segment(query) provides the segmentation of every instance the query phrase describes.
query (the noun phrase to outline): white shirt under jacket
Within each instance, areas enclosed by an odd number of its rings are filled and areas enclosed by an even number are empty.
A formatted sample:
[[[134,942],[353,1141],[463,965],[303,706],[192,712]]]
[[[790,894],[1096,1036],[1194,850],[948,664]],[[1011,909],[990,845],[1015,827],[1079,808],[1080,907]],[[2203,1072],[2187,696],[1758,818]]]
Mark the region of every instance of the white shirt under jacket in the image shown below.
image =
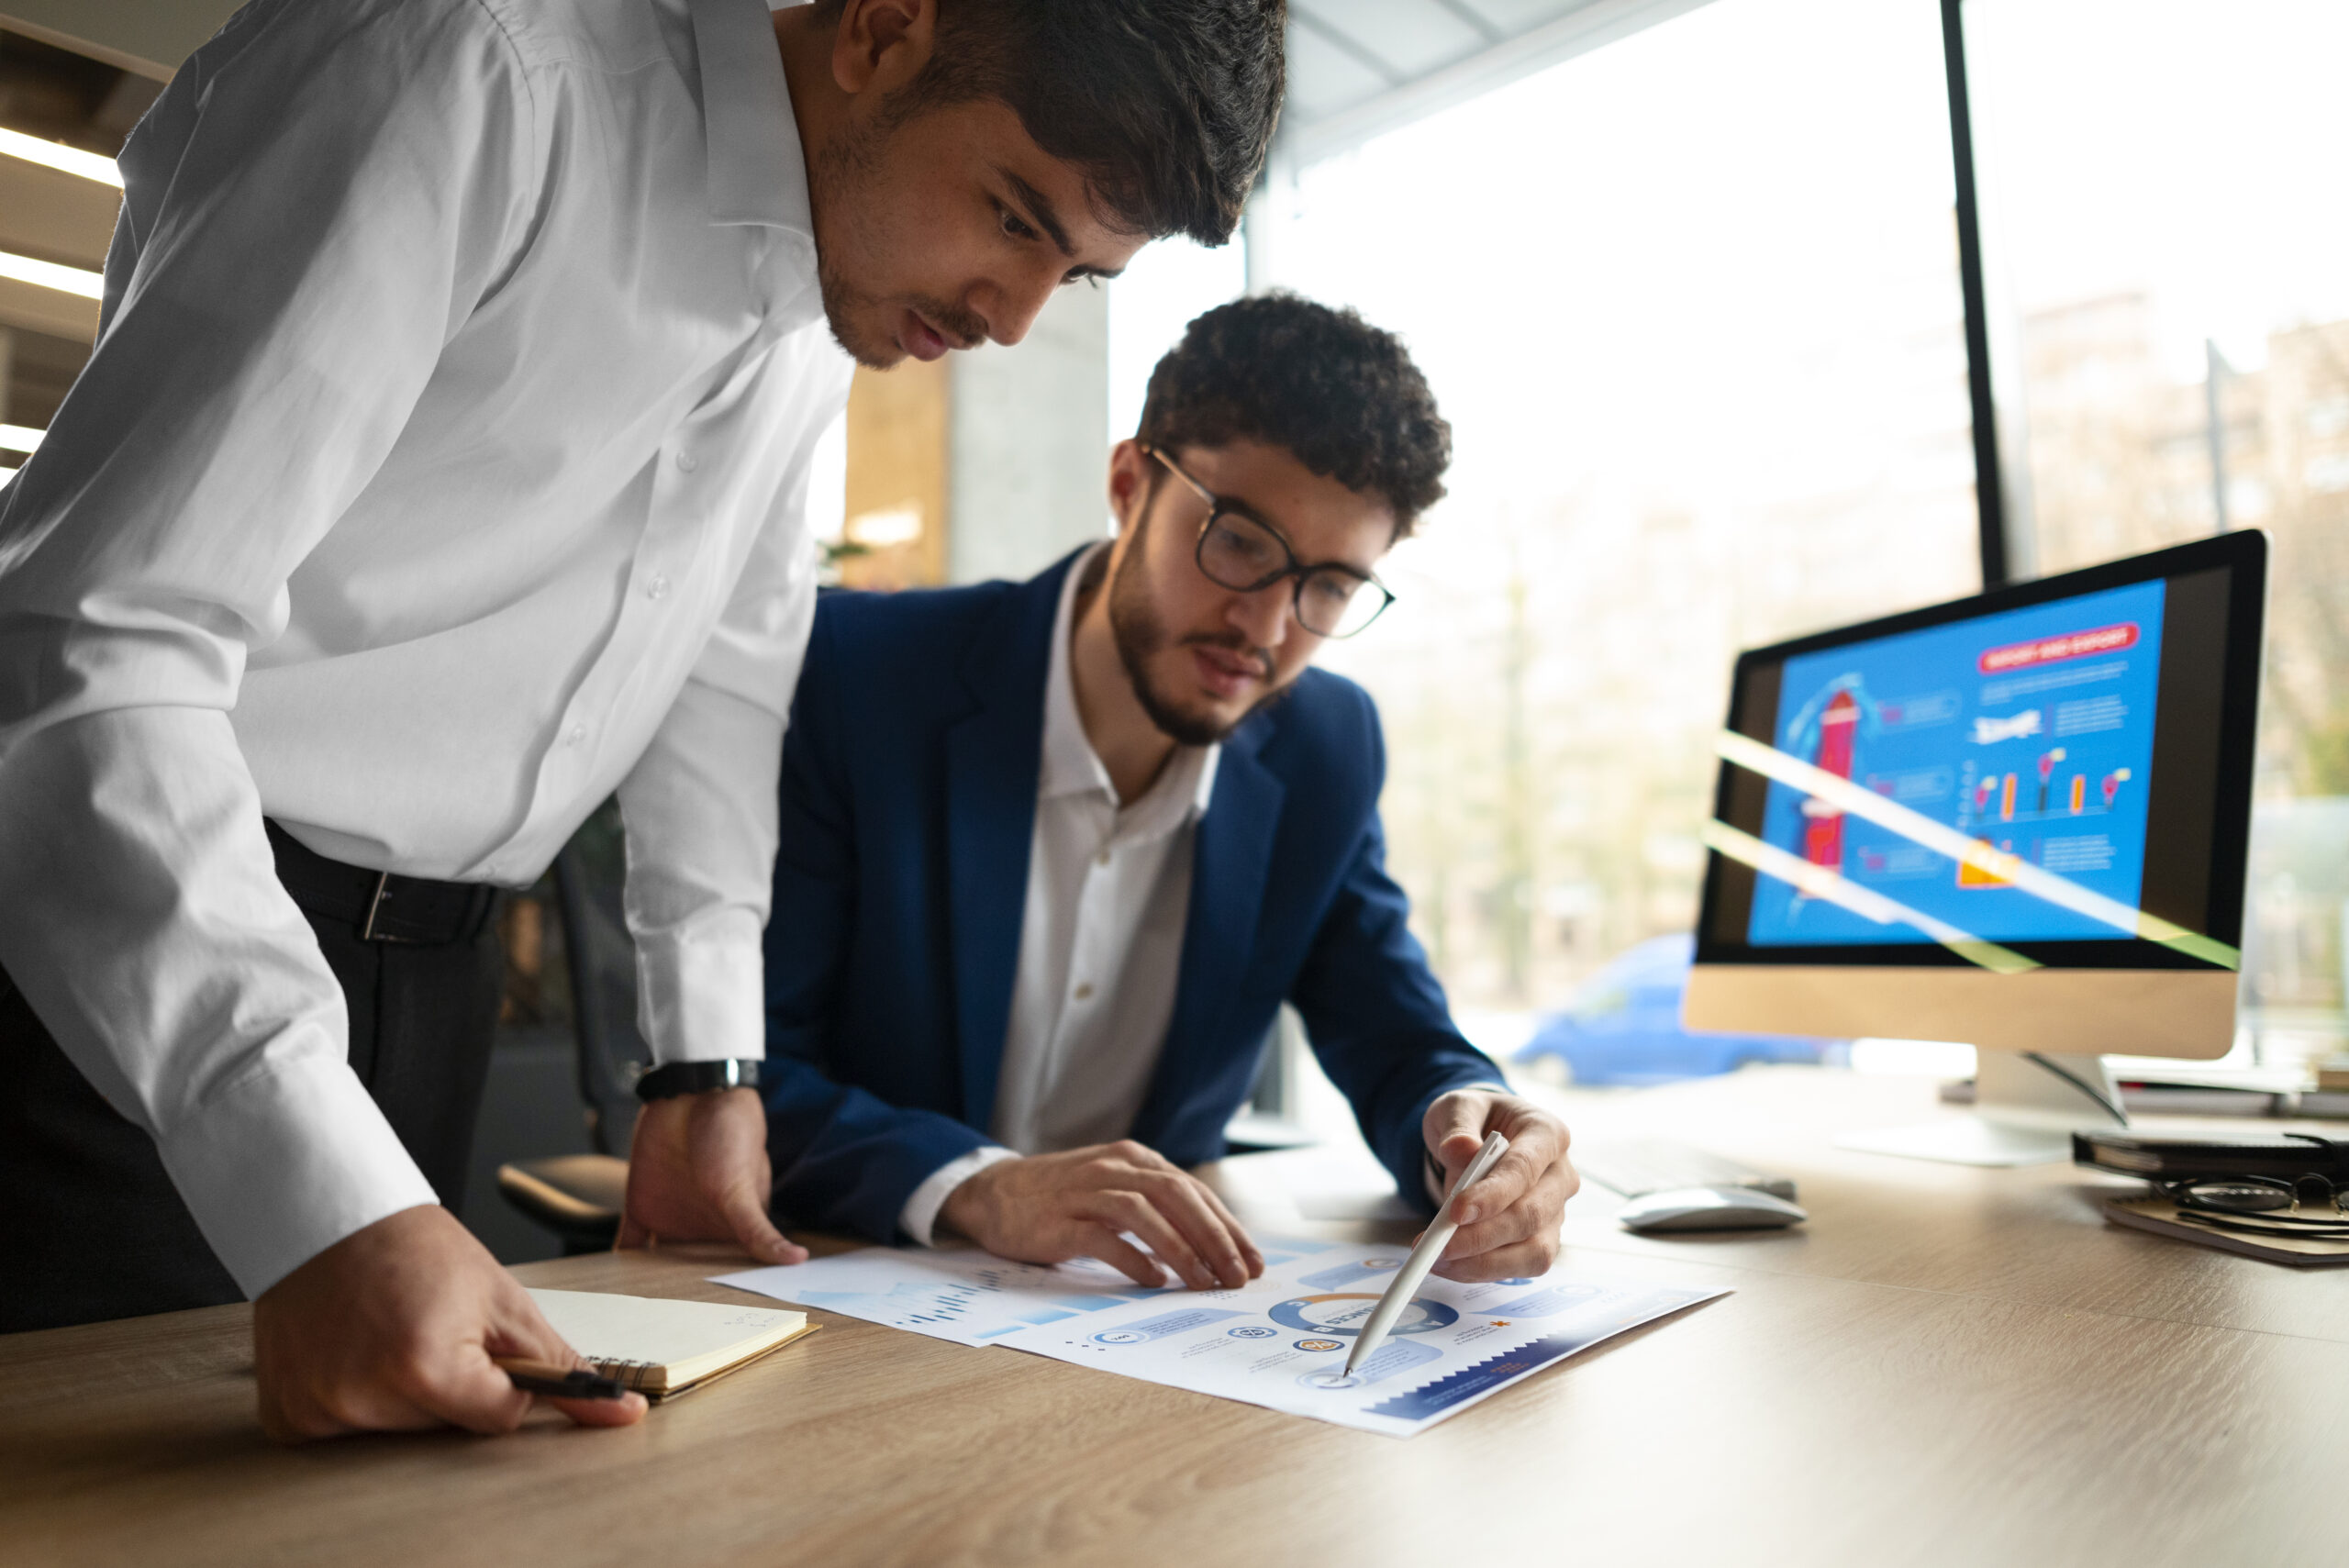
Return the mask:
[[[763,1056],[761,932],[768,904],[781,735],[813,610],[813,560],[803,510],[811,447],[845,402],[851,371],[820,311],[806,175],[767,7],[758,0],[256,0],[186,64],[130,139],[96,354],[33,458],[0,495],[0,959],[76,1064],[121,1112],[149,1130],[206,1235],[243,1289],[256,1294],[330,1242],[434,1195],[348,1066],[345,1004],[301,915],[273,878],[263,814],[325,855],[407,875],[526,885],[615,788],[627,818],[644,1030],[661,1061]]]
[[[1193,875],[1196,827],[1210,802],[1220,747],[1176,747],[1146,794],[1124,806],[1082,726],[1069,670],[1074,606],[1086,572],[1100,565],[1106,543],[1071,565],[1055,617],[1044,699],[1041,762],[1017,973],[990,1133],[998,1142],[952,1161],[918,1185],[900,1213],[900,1228],[920,1244],[931,1245],[937,1214],[956,1186],[996,1160],[1097,1144],[1127,1137],[1147,1093],[1174,1010]]]

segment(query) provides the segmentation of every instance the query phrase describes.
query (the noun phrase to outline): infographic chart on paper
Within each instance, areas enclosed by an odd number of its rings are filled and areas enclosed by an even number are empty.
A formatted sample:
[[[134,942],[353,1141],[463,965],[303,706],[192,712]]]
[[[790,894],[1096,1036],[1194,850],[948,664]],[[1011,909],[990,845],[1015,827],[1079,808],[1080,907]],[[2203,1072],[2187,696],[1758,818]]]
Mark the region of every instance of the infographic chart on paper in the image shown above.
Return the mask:
[[[1001,1345],[1120,1374],[1388,1435],[1409,1436],[1615,1334],[1728,1293],[1616,1279],[1572,1266],[1535,1277],[1464,1285],[1430,1276],[1380,1347],[1349,1378],[1342,1370],[1357,1336],[1408,1249],[1283,1240],[1266,1246],[1281,1255],[1262,1278],[1239,1290],[1169,1293],[1085,1318],[1029,1328],[997,1340]]]
[[[1464,1285],[1430,1277],[1379,1350],[1349,1379],[1341,1371],[1360,1330],[1408,1249],[1258,1236],[1267,1272],[1239,1291],[1146,1290],[1091,1259],[1051,1268],[1007,1262],[973,1250],[870,1249],[803,1263],[717,1276],[714,1282],[967,1345],[996,1345],[1367,1430],[1407,1437],[1618,1333],[1728,1292],[1651,1284],[1563,1266],[1539,1277]]]
[[[2141,897],[2166,584],[2155,581],[1793,657],[1784,662],[1774,747],[1791,757],[1884,796],[1991,849],[2133,909]],[[2057,906],[1992,873],[1779,782],[1769,785],[1761,836],[1770,844],[1930,918],[1992,941],[2111,939],[2116,929],[2093,915]],[[1878,922],[1766,875],[1755,886],[1747,940],[1759,946],[1919,941],[1915,926]]]
[[[1006,1261],[974,1249],[926,1250],[871,1248],[792,1265],[774,1266],[715,1277],[712,1282],[965,1345],[985,1345],[1019,1329],[1096,1314],[1166,1294],[1138,1285],[1108,1266],[1086,1258],[1051,1267]]]

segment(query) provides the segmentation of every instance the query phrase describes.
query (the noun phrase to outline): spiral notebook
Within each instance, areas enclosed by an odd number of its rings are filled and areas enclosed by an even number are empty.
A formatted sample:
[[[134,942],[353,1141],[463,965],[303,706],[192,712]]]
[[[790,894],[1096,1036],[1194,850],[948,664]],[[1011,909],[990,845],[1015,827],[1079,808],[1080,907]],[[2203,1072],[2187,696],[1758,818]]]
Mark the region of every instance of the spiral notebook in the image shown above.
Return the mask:
[[[815,1330],[804,1312],[607,1294],[531,1289],[529,1294],[551,1327],[598,1372],[658,1402],[679,1396],[761,1358]]]

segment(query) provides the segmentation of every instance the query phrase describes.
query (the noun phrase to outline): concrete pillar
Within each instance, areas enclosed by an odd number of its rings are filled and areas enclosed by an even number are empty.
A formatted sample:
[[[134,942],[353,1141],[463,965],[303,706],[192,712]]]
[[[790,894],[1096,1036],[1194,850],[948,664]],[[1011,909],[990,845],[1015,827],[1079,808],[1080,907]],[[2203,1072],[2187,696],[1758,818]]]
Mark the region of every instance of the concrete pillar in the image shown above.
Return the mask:
[[[1081,284],[1060,290],[1018,348],[987,347],[949,359],[952,375],[947,571],[950,582],[1029,577],[1076,546],[1105,537],[1108,530],[1108,290]]]

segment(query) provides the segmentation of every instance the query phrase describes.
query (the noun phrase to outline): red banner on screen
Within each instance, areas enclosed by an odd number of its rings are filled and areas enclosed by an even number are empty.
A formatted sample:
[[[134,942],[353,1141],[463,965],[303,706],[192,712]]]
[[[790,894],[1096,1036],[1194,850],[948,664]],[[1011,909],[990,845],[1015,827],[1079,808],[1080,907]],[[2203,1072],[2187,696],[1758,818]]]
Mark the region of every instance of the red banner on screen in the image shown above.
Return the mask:
[[[2139,624],[2128,622],[1998,647],[1981,652],[1976,666],[1983,674],[1996,674],[2088,655],[2114,652],[2132,647],[2140,639]]]

